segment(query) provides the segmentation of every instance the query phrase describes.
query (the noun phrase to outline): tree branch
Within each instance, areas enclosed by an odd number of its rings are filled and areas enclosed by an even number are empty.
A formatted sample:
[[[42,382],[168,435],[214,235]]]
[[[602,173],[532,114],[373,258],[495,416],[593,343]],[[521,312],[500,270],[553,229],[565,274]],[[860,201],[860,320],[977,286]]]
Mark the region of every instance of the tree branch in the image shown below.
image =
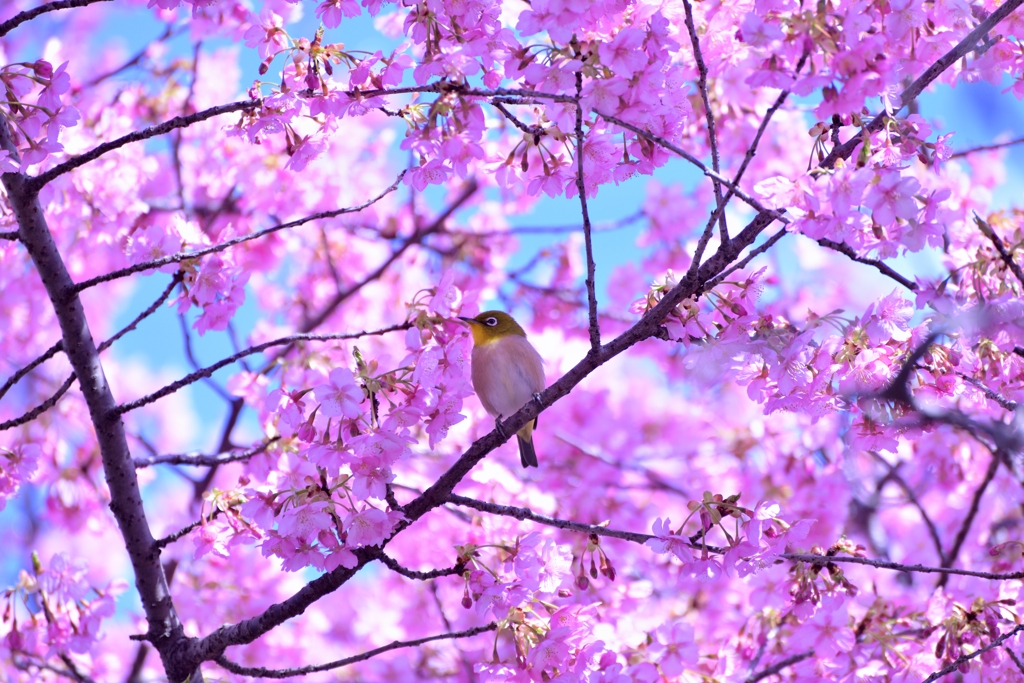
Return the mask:
[[[979,146],[967,149],[951,154],[949,158],[959,158],[964,157],[976,152],[996,150],[1015,145],[1024,143],[1024,137],[1020,137],[1006,142]]]
[[[402,508],[407,519],[396,527],[392,537],[432,510],[445,504],[454,487],[488,453],[504,443],[527,422],[536,418],[539,411],[566,395],[591,372],[637,343],[656,335],[664,318],[684,297],[693,295],[699,284],[724,269],[772,220],[760,215],[698,268],[694,268],[633,326],[610,342],[601,346],[597,353],[589,353],[561,378],[542,392],[539,401],[531,401],[504,421],[501,433],[496,429],[478,439],[432,486]],[[353,568],[339,567],[309,582],[292,596],[268,608],[261,614],[239,623],[221,628],[204,638],[187,642],[181,656],[188,662],[200,662],[219,657],[227,646],[251,642],[276,626],[301,613],[310,605],[347,582],[364,566],[374,560],[387,541],[378,548],[362,548],[355,550],[356,564]]]
[[[244,450],[235,452],[224,452],[213,455],[208,455],[196,453],[176,454],[171,454],[134,458],[133,462],[136,469],[140,469],[151,466],[163,464],[197,466],[214,466],[248,459],[267,450],[270,446],[282,437],[276,436],[267,439],[256,445]]]
[[[79,672],[67,655],[62,655],[60,659],[66,663],[67,669],[63,669],[48,664],[33,654],[15,649],[11,649],[12,656],[10,661],[16,669],[29,673],[31,668],[48,671],[56,675],[65,677],[78,683],[95,683],[93,679]]]
[[[917,509],[930,534],[937,553],[940,565],[947,566],[946,557],[938,531],[930,517],[911,487],[897,471],[899,465],[892,465],[874,450],[868,452],[875,460],[887,468],[886,478],[896,483],[905,493],[909,502]]]
[[[64,382],[53,395],[31,410],[16,418],[0,423],[0,432],[28,423],[54,406],[59,400],[70,388],[77,376],[73,372]]]
[[[20,13],[0,24],[0,39],[12,30],[21,24],[31,20],[45,13],[65,9],[82,7],[100,2],[108,2],[112,0],[54,0],[54,1]]]
[[[175,129],[187,127],[199,122],[224,114],[251,109],[260,106],[261,101],[241,101],[218,106],[186,116],[179,116],[157,125],[133,132],[109,142],[103,143],[89,151],[71,158],[38,175],[27,180],[27,191],[35,193],[52,180],[98,158],[106,153],[132,143],[163,135]]]
[[[1022,674],[1024,674],[1024,662],[1020,660],[1010,647],[1004,646],[1005,650]]]
[[[86,84],[86,88],[91,88],[97,85],[103,81],[114,76],[139,64],[148,53],[151,47],[155,44],[162,43],[171,37],[179,34],[187,29],[187,24],[183,23],[175,30],[172,23],[168,23],[164,32],[159,36],[153,40],[147,42],[144,47],[120,66],[110,71],[95,77]]]
[[[766,112],[762,120],[734,178],[733,183],[738,186],[746,170],[756,154],[759,143],[770,121],[776,112],[784,103],[790,94],[790,90],[783,90]],[[802,70],[810,55],[809,49],[805,48],[794,69],[794,73],[798,75]],[[731,189],[723,201],[728,203],[731,193]]]
[[[426,572],[411,570],[402,566],[395,560],[382,552],[376,558],[393,571],[409,578],[419,580],[428,580],[445,576],[460,575],[464,572],[466,568],[464,564],[458,564],[449,568],[431,570]]]
[[[707,177],[729,189],[743,201],[759,212],[771,215],[775,219],[787,224],[791,221],[783,215],[784,212],[768,209],[758,201],[742,190],[734,183],[712,169],[708,168],[705,164],[688,152],[664,138],[653,134],[614,116],[597,113],[610,122],[645,138],[673,152],[695,166]]]
[[[48,350],[26,365],[15,372],[0,388],[0,399],[23,377],[47,360],[63,350],[62,341],[58,339]]]
[[[708,130],[708,137],[712,160],[712,167],[716,174],[720,172],[720,160],[718,148],[715,117],[711,107],[707,84],[707,76],[708,72],[703,56],[693,17],[690,0],[684,0],[685,19],[698,72],[698,88],[703,103]],[[721,182],[713,178],[713,189],[717,208],[722,206],[722,210],[716,211],[720,228],[720,238],[724,243],[729,238],[722,193],[722,187]]]
[[[31,421],[54,406],[59,400],[70,388],[77,376],[73,372],[52,396],[35,408],[19,417],[0,424],[0,432]],[[166,290],[157,298],[155,302],[132,321],[113,336],[99,345],[98,351],[101,352],[108,348],[117,340],[135,328],[139,322],[156,311],[167,298],[178,280],[177,275]],[[49,350],[13,375],[0,390],[0,398],[22,377],[57,352],[63,350],[63,341],[58,341]]]
[[[183,252],[126,267],[76,284],[74,290],[79,292],[101,283],[125,277],[136,273],[159,268],[165,265],[191,260],[213,253],[219,252],[239,244],[260,238],[277,231],[300,226],[311,221],[360,211],[372,205],[396,189],[404,176],[406,171],[402,171],[391,185],[377,196],[358,206],[321,212],[285,223],[279,224],[251,234],[228,240],[219,244],[189,252]]]
[[[588,308],[589,334],[591,350],[596,352],[601,345],[595,286],[596,277],[595,273],[596,269],[593,252],[591,225],[587,202],[583,164],[584,147],[583,116],[582,107],[576,106],[575,115],[576,163],[577,167],[576,180],[576,185],[580,200],[587,265],[587,276],[585,282],[588,298]],[[581,94],[583,78],[581,70],[576,72],[575,77],[577,99]]]
[[[980,502],[987,488],[996,475],[1001,459],[1001,454],[997,451],[992,453],[991,459],[982,481],[974,493],[969,510],[956,535],[952,546],[942,562],[943,567],[952,567],[956,560],[971,526],[980,508]],[[944,574],[938,581],[936,587],[944,587],[948,580],[948,574]]]
[[[318,327],[346,300],[367,284],[381,277],[390,265],[396,261],[409,247],[420,243],[428,236],[443,229],[445,223],[450,216],[476,192],[479,186],[474,178],[467,182],[458,196],[449,205],[429,226],[417,230],[376,269],[361,280],[346,290],[338,293],[319,313],[312,318],[305,321],[300,328],[304,332],[308,332]]]
[[[1000,6],[957,44],[935,62],[901,93],[901,107],[891,114],[895,116],[918,97],[942,72],[973,49],[980,39],[1022,4],[1024,0],[1009,0]],[[861,136],[855,136],[843,144],[834,146],[830,153],[818,167],[831,169],[839,158],[847,158],[852,154],[853,150],[861,141]],[[879,114],[864,128],[868,132],[875,132],[883,126],[887,117]]]
[[[177,317],[179,321],[179,325],[182,335],[182,339],[184,354],[187,361],[194,371],[200,370],[201,366],[195,357],[192,345],[192,338],[185,313],[179,311]],[[221,398],[229,402],[232,400],[229,394],[215,381],[210,377],[206,377],[202,379],[206,385]]]
[[[853,248],[843,242],[838,242],[825,238],[814,240],[820,245],[824,247],[843,254],[852,260],[857,262],[875,267],[878,271],[897,282],[906,288],[915,292],[918,288],[917,284],[904,277],[883,262],[882,261],[859,256]]]
[[[783,228],[770,237],[763,243],[749,252],[747,256],[726,270],[720,275],[707,283],[706,289],[711,290],[726,279],[730,274],[743,268],[751,261],[759,255],[766,252],[783,237],[789,232]]]
[[[958,371],[956,374],[962,379],[982,391],[987,398],[995,402],[1006,411],[1015,412],[1018,407],[1018,403],[994,391],[978,380],[964,373]]]
[[[992,242],[1003,261],[1006,265],[1017,278],[1020,283],[1024,286],[1024,271],[1018,263],[1014,260],[1012,255],[1007,249],[1001,238],[991,227],[987,222],[982,219],[975,212],[974,219],[981,232]]]
[[[1000,645],[1006,640],[1024,630],[1024,624],[1019,624],[1014,628],[998,637],[988,645],[969,654],[964,654],[942,669],[933,673],[922,682],[924,683],[931,683],[957,670],[961,664],[969,662],[972,659]]]
[[[122,404],[115,409],[118,416],[153,402],[203,378],[209,377],[219,369],[246,357],[276,346],[290,345],[300,341],[329,341],[361,338],[361,337],[382,335],[390,332],[408,329],[412,325],[407,322],[368,332],[321,334],[296,334],[255,345],[193,373],[144,397]]]
[[[732,182],[735,187],[739,187],[740,182],[745,172],[756,153],[761,138],[774,114],[782,105],[788,97],[791,91],[785,90],[779,94],[772,106],[767,110]],[[721,274],[707,285],[706,289],[711,289],[731,273],[744,267],[758,255],[765,252],[783,237],[786,231],[784,227],[760,247],[751,251],[747,257]],[[708,220],[701,240],[705,246],[710,237],[712,228],[719,216],[723,215],[727,205],[735,194],[734,189],[730,187],[722,200],[717,205]],[[795,68],[796,73],[800,72],[809,57],[809,50],[805,49]],[[704,246],[700,244],[695,252],[697,259],[702,257]]]
[[[517,128],[523,132],[536,135],[543,134],[543,130],[535,126],[532,127],[522,122],[505,107],[501,101],[492,98],[490,104],[493,106],[501,113]]]
[[[111,337],[100,344],[98,350],[101,352],[108,348],[119,339],[136,328],[140,322],[157,311],[160,307],[169,297],[175,286],[181,281],[182,277],[181,273],[177,273],[172,277],[171,281],[165,289],[149,307],[143,311],[131,322]]]
[[[487,632],[496,630],[498,626],[497,622],[491,622],[483,626],[474,627],[463,631],[435,635],[408,641],[395,641],[389,644],[358,655],[324,664],[288,669],[268,669],[260,667],[244,667],[228,660],[223,655],[215,659],[216,663],[232,673],[249,676],[271,678],[283,678],[340,668],[346,666],[369,659],[383,653],[402,648],[415,647],[432,641],[467,638]]]
[[[105,376],[80,298],[74,291],[74,284],[50,232],[37,193],[26,176],[15,171],[2,174],[2,181],[19,226],[19,235],[37,270],[51,302],[62,333],[63,347],[77,378],[93,424],[111,499],[109,506],[116,520],[134,571],[135,582],[148,623],[151,640],[164,645],[161,655],[168,677],[176,683],[193,674],[193,670],[184,671],[181,663],[166,646],[169,642],[180,642],[185,636],[171,600],[165,577],[148,523],[122,422]],[[6,150],[17,163],[20,159],[6,121],[0,118],[0,149]]]
[[[790,666],[806,659],[814,655],[814,650],[810,650],[792,656],[782,660],[770,666],[755,674],[751,674],[743,683],[755,683],[769,676],[774,675],[786,668]]]
[[[155,541],[156,548],[163,548],[180,539],[187,535],[196,528],[217,518],[221,513],[221,509],[214,509],[211,515],[207,518],[201,519],[187,525],[177,531]]]
[[[468,507],[487,513],[515,518],[521,521],[527,520],[565,530],[627,540],[641,545],[655,537],[648,534],[623,531],[597,525],[587,524],[540,515],[526,508],[515,507],[486,502],[454,494],[448,494],[446,502],[464,507]]]
[[[994,580],[1018,580],[1024,578],[1024,571],[1008,573],[997,573],[958,569],[946,567],[934,567],[917,564],[911,565],[882,560],[874,560],[866,558],[851,556],[832,556],[802,553],[784,553],[777,556],[782,559],[819,565],[826,565],[830,563],[844,563],[865,565],[877,568],[910,573],[936,573],[946,575],[957,575]]]

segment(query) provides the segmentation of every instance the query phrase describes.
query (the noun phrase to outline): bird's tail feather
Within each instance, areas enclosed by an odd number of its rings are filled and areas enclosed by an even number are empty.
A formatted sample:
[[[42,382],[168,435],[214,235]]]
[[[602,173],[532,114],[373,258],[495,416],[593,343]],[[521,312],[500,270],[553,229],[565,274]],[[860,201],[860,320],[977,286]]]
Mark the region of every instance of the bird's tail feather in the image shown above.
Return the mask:
[[[532,437],[533,430],[537,424],[537,420],[529,422],[517,432],[517,436],[522,465],[524,468],[531,467],[538,467],[539,465]]]
[[[528,440],[521,435],[517,435],[522,465],[524,468],[531,467],[538,467],[539,465],[535,449],[532,440]]]

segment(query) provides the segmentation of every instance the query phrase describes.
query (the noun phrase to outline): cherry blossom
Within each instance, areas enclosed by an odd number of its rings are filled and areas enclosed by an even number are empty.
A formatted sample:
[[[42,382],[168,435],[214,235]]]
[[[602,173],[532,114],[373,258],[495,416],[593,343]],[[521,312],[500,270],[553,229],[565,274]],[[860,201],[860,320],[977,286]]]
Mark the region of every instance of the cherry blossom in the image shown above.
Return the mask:
[[[1020,402],[1024,400],[1024,227],[1013,103],[1024,93],[1021,1],[760,2],[595,0],[260,1],[154,0],[120,6],[117,21],[91,0],[69,6],[12,0],[0,12],[0,303],[4,324],[0,405],[1,672],[6,681],[249,680],[260,678],[385,681],[938,680],[1017,680],[1021,657]],[[546,388],[497,427],[472,391],[473,338],[457,317],[495,308],[512,314],[545,360]],[[521,469],[514,435],[531,422],[541,467]],[[123,49],[127,24],[149,37],[140,53]]]

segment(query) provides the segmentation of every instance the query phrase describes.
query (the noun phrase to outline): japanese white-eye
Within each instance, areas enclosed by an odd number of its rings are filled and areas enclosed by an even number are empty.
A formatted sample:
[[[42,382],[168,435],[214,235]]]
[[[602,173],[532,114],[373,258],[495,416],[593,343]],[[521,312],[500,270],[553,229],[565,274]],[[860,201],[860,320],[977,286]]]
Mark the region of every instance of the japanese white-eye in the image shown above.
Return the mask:
[[[486,311],[473,318],[458,316],[470,326],[474,342],[471,366],[472,384],[485,410],[498,421],[515,413],[546,387],[542,358],[526,337],[525,331],[512,317],[502,311]],[[522,467],[539,466],[533,441],[533,431],[538,422],[535,418],[517,432]]]

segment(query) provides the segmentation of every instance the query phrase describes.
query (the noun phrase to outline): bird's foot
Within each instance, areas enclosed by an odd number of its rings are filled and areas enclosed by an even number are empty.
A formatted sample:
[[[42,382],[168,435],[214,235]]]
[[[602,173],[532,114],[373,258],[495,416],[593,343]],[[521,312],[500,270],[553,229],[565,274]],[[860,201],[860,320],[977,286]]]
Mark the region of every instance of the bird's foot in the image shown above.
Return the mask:
[[[532,396],[534,401],[540,406],[542,404],[542,400],[540,392],[534,392]]]
[[[506,438],[507,435],[503,427],[501,422],[503,418],[500,414],[495,419],[495,429],[502,438]]]

